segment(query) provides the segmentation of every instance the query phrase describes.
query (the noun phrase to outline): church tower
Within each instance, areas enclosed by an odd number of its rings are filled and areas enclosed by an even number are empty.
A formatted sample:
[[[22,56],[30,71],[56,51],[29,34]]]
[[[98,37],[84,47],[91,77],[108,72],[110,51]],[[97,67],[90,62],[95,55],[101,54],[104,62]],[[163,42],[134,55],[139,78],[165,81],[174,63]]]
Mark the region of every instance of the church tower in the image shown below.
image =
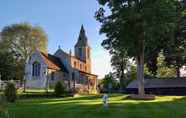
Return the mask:
[[[82,61],[84,61],[86,64],[85,70],[90,73],[91,73],[91,59],[90,55],[91,55],[90,53],[91,49],[88,43],[88,40],[83,26],[82,24],[81,28],[77,43],[76,42],[75,49],[75,56]]]

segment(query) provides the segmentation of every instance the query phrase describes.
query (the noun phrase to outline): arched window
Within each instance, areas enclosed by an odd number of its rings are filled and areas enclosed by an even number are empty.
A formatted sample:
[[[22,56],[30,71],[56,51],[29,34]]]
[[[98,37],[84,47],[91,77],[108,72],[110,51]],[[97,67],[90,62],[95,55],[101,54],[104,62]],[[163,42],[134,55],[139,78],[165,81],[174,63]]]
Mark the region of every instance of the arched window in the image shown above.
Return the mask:
[[[85,65],[85,71],[87,71],[87,67]]]
[[[82,68],[82,64],[80,64],[80,71]]]
[[[76,69],[76,61],[74,61],[74,66]]]
[[[32,71],[32,76],[40,76],[40,74],[41,64],[39,62],[35,62],[31,65],[33,66]]]

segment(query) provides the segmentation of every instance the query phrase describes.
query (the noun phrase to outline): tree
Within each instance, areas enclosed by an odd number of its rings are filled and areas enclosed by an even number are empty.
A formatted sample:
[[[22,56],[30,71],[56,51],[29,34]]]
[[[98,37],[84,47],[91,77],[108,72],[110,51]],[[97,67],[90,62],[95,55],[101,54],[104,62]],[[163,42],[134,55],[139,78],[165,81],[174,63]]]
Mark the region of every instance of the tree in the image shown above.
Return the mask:
[[[126,77],[125,71],[127,71],[129,67],[129,59],[124,52],[120,51],[116,51],[112,53],[111,61],[111,65],[115,71],[116,73],[116,77],[119,78],[120,82],[120,87],[123,88],[124,86],[124,80]]]
[[[175,77],[176,72],[175,74],[176,71],[174,70],[176,70],[174,66],[168,65],[166,64],[165,59],[165,55],[164,57],[163,52],[160,52],[157,59],[157,73],[156,77],[161,78],[166,78]]]
[[[176,68],[176,73],[177,77],[180,77],[180,67],[182,67],[186,62],[186,55],[185,57],[186,49],[186,31],[185,33],[186,27],[186,26],[185,7],[185,1],[181,1],[181,6],[178,10],[181,14],[177,21],[175,30],[173,34],[174,40],[175,41],[168,45],[163,47],[165,49],[161,49],[163,50],[163,54],[165,57],[165,59],[164,60],[166,65],[164,66],[169,66],[169,68],[173,66]],[[147,63],[147,67],[149,68],[149,71],[155,75],[156,75],[157,72],[156,72],[158,68],[157,67],[157,61],[158,53],[161,48],[157,49],[154,54],[149,59]]]
[[[1,56],[0,63],[0,77],[1,75],[0,79],[4,80],[8,80],[15,79],[16,65],[15,60],[12,53],[11,53],[7,51],[0,51],[0,58]]]
[[[4,93],[4,94],[6,98],[7,101],[10,102],[15,102],[15,101],[17,97],[17,91],[14,83],[10,82],[8,83],[7,84],[5,88]]]
[[[186,27],[186,17],[184,16],[182,16],[178,21],[176,29],[174,33],[175,41],[172,45],[168,47],[164,50],[165,60],[166,64],[169,65],[173,65],[176,69],[176,74],[179,79],[180,75],[180,69],[186,62],[186,55],[185,57],[186,49],[186,31],[185,33]],[[185,7],[184,9],[183,7],[182,12],[184,12]]]
[[[158,55],[159,50],[157,51],[155,51],[153,55],[152,53],[150,57],[146,59],[146,67],[145,65],[146,69],[145,67],[146,71],[145,72],[153,76],[156,76],[157,75],[158,65],[157,67],[158,59],[157,61]]]
[[[25,62],[29,55],[36,49],[38,49],[45,52],[47,49],[47,37],[45,33],[41,27],[37,26],[32,26],[31,24],[25,23],[20,23],[18,24],[13,24],[9,26],[4,27],[1,33],[2,41],[2,45],[7,49],[8,47],[10,51],[15,53],[15,55],[17,58],[21,58]]]
[[[61,97],[61,95],[64,95],[65,91],[65,87],[63,82],[59,81],[58,81],[55,86],[54,92],[56,96],[57,97]]]
[[[113,73],[110,73],[106,75],[105,76],[102,80],[101,82],[102,88],[103,89],[105,89],[102,91],[106,91],[111,92],[111,90],[116,89],[117,89],[117,82],[113,77]]]
[[[137,65],[137,70],[138,90],[138,94],[142,96],[144,95],[144,60],[156,50],[157,48],[161,50],[165,46],[169,45],[170,43],[174,42],[173,34],[176,24],[176,22],[179,16],[178,9],[180,2],[173,0],[98,0],[99,4],[108,7],[106,8],[100,8],[96,13],[96,17],[98,21],[102,23],[101,30],[100,28],[100,33],[105,33],[107,38],[103,41],[102,45],[111,52],[115,50],[122,49],[126,50],[128,57],[135,58]],[[108,8],[110,10],[108,13],[104,10]]]
[[[130,72],[130,79],[132,79],[133,80],[137,78],[137,73],[136,75],[137,71],[136,65],[131,65],[130,70],[129,74]]]
[[[13,53],[15,58],[17,62],[17,66],[15,67],[20,68],[16,71],[18,72],[23,76],[24,71],[23,73],[25,63],[27,58],[30,56],[33,51],[37,49],[45,52],[47,49],[47,37],[45,33],[41,27],[37,26],[32,26],[31,24],[27,23],[17,23],[19,24],[14,24],[7,26],[2,29],[1,35],[2,41],[1,39],[0,45],[2,49],[3,50],[10,51],[8,52]]]
[[[171,65],[167,65],[167,62],[165,61],[166,57],[164,56],[162,51],[161,51],[156,58],[152,57],[156,60],[152,60],[152,64],[145,64],[144,71],[145,75],[147,75],[149,77],[166,78],[170,78],[175,77],[176,73],[176,69],[175,66]],[[150,68],[150,70],[148,66],[152,66]]]

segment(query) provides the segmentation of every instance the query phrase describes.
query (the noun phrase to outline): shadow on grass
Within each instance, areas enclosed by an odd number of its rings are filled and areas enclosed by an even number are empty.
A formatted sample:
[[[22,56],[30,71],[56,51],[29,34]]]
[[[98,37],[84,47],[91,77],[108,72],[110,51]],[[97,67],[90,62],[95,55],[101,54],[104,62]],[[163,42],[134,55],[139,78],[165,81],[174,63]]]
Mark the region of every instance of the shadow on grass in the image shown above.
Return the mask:
[[[158,100],[147,101],[139,100],[138,101],[129,99],[123,100],[123,95],[110,95],[109,107],[108,108],[104,108],[101,102],[101,95],[96,96],[92,95],[94,96],[83,96],[72,98],[50,99],[21,100],[14,104],[10,104],[9,110],[14,113],[15,113],[16,118],[71,118],[186,118],[186,98],[184,97],[177,97],[169,99],[170,98],[165,98],[165,100],[161,100],[160,98],[157,98]]]

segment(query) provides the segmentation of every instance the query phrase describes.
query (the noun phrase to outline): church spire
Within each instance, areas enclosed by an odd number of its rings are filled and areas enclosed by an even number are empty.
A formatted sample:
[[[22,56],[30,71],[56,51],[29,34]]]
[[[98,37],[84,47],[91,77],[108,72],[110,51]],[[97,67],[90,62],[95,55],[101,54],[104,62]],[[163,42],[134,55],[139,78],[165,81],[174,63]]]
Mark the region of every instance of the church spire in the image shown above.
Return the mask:
[[[85,32],[83,24],[81,26],[80,34],[85,34]]]
[[[75,46],[76,47],[83,47],[88,46],[88,41],[85,31],[84,27],[82,24],[80,31],[79,37],[77,42]]]

